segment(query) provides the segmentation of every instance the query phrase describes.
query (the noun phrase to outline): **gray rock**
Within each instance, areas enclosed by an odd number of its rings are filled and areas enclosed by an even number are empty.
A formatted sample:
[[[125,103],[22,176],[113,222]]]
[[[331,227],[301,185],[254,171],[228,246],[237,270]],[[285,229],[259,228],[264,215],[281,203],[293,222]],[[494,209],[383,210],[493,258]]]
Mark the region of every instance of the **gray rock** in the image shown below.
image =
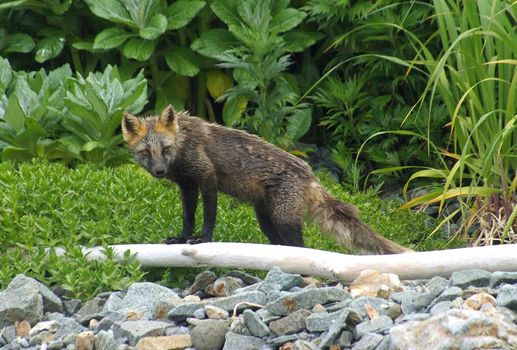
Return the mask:
[[[127,293],[122,300],[120,309],[116,310],[114,304],[111,305],[111,311],[117,311],[121,312],[132,311],[139,311],[143,313],[143,317],[147,319],[151,319],[156,305],[158,302],[166,300],[180,302],[181,298],[170,289],[154,283],[143,282],[141,283],[133,283],[128,289]]]
[[[390,350],[390,343],[389,336],[385,336],[381,342],[379,343],[375,349],[376,350]]]
[[[256,313],[248,309],[243,311],[243,316],[245,324],[248,329],[253,336],[264,337],[270,334],[270,330],[268,327],[260,318]]]
[[[450,301],[443,301],[436,303],[430,310],[431,317],[436,315],[447,311],[451,309],[452,302]]]
[[[298,274],[292,274],[283,272],[279,267],[273,267],[268,273],[264,281],[260,285],[259,289],[267,294],[271,293],[273,291],[277,291],[288,290],[296,286],[300,286],[303,282],[303,278]]]
[[[52,340],[53,340],[54,336],[55,335],[51,332],[47,331],[42,331],[32,336],[29,337],[29,344],[32,346],[38,345],[43,343],[47,343]]]
[[[340,288],[326,287],[327,288],[311,289],[302,291],[283,296],[266,305],[266,309],[273,314],[282,315],[287,315],[290,313],[300,309],[310,309],[317,304],[325,304],[329,302],[346,300],[351,298],[349,293]]]
[[[72,300],[67,300],[63,301],[63,307],[65,312],[67,316],[71,316],[77,312],[81,305],[81,300],[77,299],[70,299]]]
[[[67,336],[71,336],[69,335],[75,336],[80,333],[88,330],[88,329],[77,322],[72,318],[64,318],[59,321],[60,325],[59,329],[56,331],[55,336],[55,340],[64,340]]]
[[[238,334],[232,332],[228,332],[226,335],[223,350],[237,350],[235,349],[244,350],[261,350],[264,346],[264,341],[260,338],[251,336],[247,336]]]
[[[263,322],[268,323],[270,322],[278,319],[282,317],[281,316],[271,313],[267,310],[264,308],[257,310],[256,313],[261,319]]]
[[[15,321],[27,320],[30,324],[34,324],[40,321],[43,316],[43,298],[38,289],[32,283],[27,283],[12,287],[10,283],[4,291],[0,292],[0,329],[7,326],[14,324]]]
[[[300,309],[292,313],[285,317],[275,321],[270,322],[269,327],[277,336],[284,335],[295,333],[297,333],[306,328],[306,318],[312,313],[309,311],[304,309]]]
[[[177,305],[168,314],[168,318],[175,321],[183,321],[188,317],[192,317],[195,310],[206,305],[212,305],[223,309],[230,312],[238,304],[245,302],[262,305],[265,304],[266,296],[264,293],[257,291],[242,293],[223,298],[211,299],[213,300],[208,299],[198,302],[185,303]],[[243,304],[237,309],[242,310],[248,308],[247,304]]]
[[[513,310],[517,312],[517,286],[511,285],[503,285],[503,287],[501,288],[496,300],[498,306],[503,306]]]
[[[90,320],[94,318],[102,318],[104,315],[103,310],[106,300],[101,298],[97,297],[84,303],[82,306],[73,317],[78,322],[83,325],[87,325]]]
[[[119,338],[126,337],[128,341],[131,346],[135,346],[138,341],[142,338],[148,336],[160,336],[164,334],[166,329],[172,325],[168,322],[163,321],[143,320],[137,320],[135,321],[128,321],[118,322],[114,324],[113,329],[115,338]]]
[[[125,321],[127,319],[127,315],[126,314],[118,313],[114,312],[116,313],[112,313],[105,317],[100,320],[94,328],[94,332],[96,333],[103,330],[107,331],[117,322]]]
[[[197,319],[204,319],[206,315],[205,314],[204,308],[200,308],[196,310],[195,310],[193,314],[193,316]]]
[[[1,336],[0,338],[2,338],[4,339],[6,344],[13,342],[16,337],[15,329],[14,326],[10,325],[3,328],[0,332]]]
[[[277,348],[288,342],[293,342],[297,340],[298,340],[298,335],[294,334],[290,335],[286,335],[273,338],[269,340],[268,339],[268,344],[274,347],[275,348]]]
[[[304,340],[295,340],[293,344],[293,350],[316,350],[316,346],[309,342]]]
[[[319,313],[314,313],[310,315],[306,318],[306,327],[308,331],[313,332],[323,332],[329,329],[332,324],[343,311],[344,310],[341,310],[330,313],[325,312]]]
[[[435,276],[437,277],[434,277],[425,284],[425,288],[434,298],[441,294],[448,286],[449,288],[449,280],[445,278],[439,276]]]
[[[232,295],[237,290],[245,286],[244,282],[240,279],[235,277],[229,276],[224,276],[226,277],[221,277],[217,279],[211,284],[206,287],[204,291],[208,296],[217,297],[226,297]]]
[[[424,320],[429,318],[430,317],[431,317],[430,313],[411,313],[413,314],[408,314],[403,316],[402,319],[403,322],[418,321]]]
[[[392,295],[392,299],[397,302],[401,304],[402,313],[407,314],[417,312],[424,309],[432,303],[434,298],[433,294],[426,292],[420,292],[413,290],[410,290],[402,292],[396,293]]]
[[[396,304],[391,301],[376,297],[371,297],[363,296],[356,299],[349,304],[347,307],[359,314],[361,318],[367,317],[366,306],[367,304],[372,307],[381,315],[387,315],[390,311]]]
[[[387,316],[381,315],[381,316],[365,321],[361,323],[356,326],[354,335],[356,339],[362,338],[365,334],[370,333],[375,333],[380,332],[387,329],[394,324],[391,318]]]
[[[340,346],[343,348],[347,348],[351,346],[352,345],[353,337],[353,333],[345,330],[346,331],[342,331],[341,335],[339,337],[337,342],[339,346]]]
[[[256,284],[262,282],[262,279],[244,272],[242,271],[235,270],[233,271],[226,272],[224,276],[230,276],[235,277],[240,279],[248,285],[251,285]]]
[[[192,285],[188,288],[183,291],[182,296],[184,297],[188,295],[194,294],[196,292],[204,290],[207,286],[215,281],[217,277],[214,273],[208,270],[206,270],[197,275]]]
[[[117,349],[118,345],[119,345],[116,340],[115,341],[114,335],[112,330],[106,331],[103,330],[96,334],[94,338],[95,338],[95,349],[98,350],[110,350]]]
[[[511,284],[517,284],[517,272],[507,272],[497,271],[492,273],[490,280],[490,287],[494,288],[504,283]]]
[[[47,348],[49,350],[59,350],[63,348],[64,348],[64,343],[61,341],[56,341],[54,340],[49,342]],[[98,350],[102,350],[104,349],[100,349]]]
[[[372,333],[367,333],[361,338],[362,339],[353,345],[352,350],[374,350],[381,343],[384,338],[384,336],[378,334]]]
[[[469,347],[463,344],[485,344],[486,337],[492,335],[501,341],[496,348],[503,349],[517,349],[517,331],[512,318],[508,318],[506,314],[493,308],[487,312],[471,310],[452,309],[444,313],[433,316],[425,320],[405,323],[391,328],[390,333],[390,349],[412,349],[417,350],[440,349],[475,349],[478,347]]]
[[[207,317],[211,319],[225,319],[229,317],[229,312],[221,308],[211,305],[205,305],[204,307],[204,311]]]
[[[470,286],[479,287],[484,287],[489,285],[491,277],[491,273],[487,271],[478,269],[469,269],[471,270],[456,271],[451,275],[450,281],[451,285],[459,287],[463,289]]]
[[[351,310],[345,309],[339,314],[335,320],[331,325],[328,331],[322,335],[321,340],[319,344],[318,349],[324,349],[332,344],[338,336],[343,328],[345,327]]]
[[[125,306],[124,301],[123,303],[124,294],[116,292],[115,293],[111,293],[111,294],[107,299],[103,307],[102,311],[107,314],[115,312],[124,308]]]
[[[40,282],[32,278],[26,276],[22,274],[15,277],[9,284],[5,290],[13,289],[17,289],[19,287],[28,285],[37,290],[41,295],[43,299],[44,312],[63,312],[63,306],[61,300],[48,288]]]
[[[452,301],[461,296],[463,292],[462,289],[456,286],[452,286],[454,287],[450,287],[445,290],[432,302],[431,307],[442,301]]]
[[[205,320],[198,325],[193,328],[191,332],[191,337],[193,346],[198,350],[206,350],[221,349],[225,341],[225,336],[228,330],[228,322],[224,320]]]

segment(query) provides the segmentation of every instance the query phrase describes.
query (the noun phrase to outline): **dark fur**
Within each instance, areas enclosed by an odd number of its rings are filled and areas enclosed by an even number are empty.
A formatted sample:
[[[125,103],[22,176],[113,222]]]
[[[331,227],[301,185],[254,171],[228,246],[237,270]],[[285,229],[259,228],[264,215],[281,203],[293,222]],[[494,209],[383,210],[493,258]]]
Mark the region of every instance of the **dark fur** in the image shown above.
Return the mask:
[[[183,229],[179,237],[169,242],[184,242],[189,240],[193,233],[195,212],[199,192],[201,192],[204,208],[204,220],[201,238],[196,241],[210,241],[216,220],[217,194],[220,191],[253,204],[260,227],[272,244],[303,246],[302,224],[305,214],[321,226],[323,230],[333,235],[340,244],[357,248],[364,252],[379,253],[401,253],[409,250],[377,234],[359,219],[358,212],[354,206],[339,201],[326,192],[307,164],[300,159],[256,137],[245,132],[209,123],[185,113],[176,113],[169,106],[159,116],[140,119],[126,113],[122,122],[124,137],[139,163],[155,177],[166,177],[179,185],[183,206]]]

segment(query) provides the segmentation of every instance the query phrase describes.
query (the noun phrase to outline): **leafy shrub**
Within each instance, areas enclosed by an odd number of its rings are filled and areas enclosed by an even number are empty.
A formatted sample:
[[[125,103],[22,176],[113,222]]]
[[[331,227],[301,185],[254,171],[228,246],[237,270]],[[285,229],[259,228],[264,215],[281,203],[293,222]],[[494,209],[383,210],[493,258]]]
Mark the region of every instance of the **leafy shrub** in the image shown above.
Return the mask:
[[[123,111],[127,110],[136,114],[142,110],[147,100],[147,84],[142,72],[132,79],[122,80],[116,67],[107,66],[103,73],[90,74],[85,79],[79,74],[74,78],[68,65],[46,73],[43,69],[37,72],[16,72],[12,70],[7,60],[0,58],[0,141],[1,159],[23,161],[38,157],[61,160],[67,162],[74,161],[91,161],[100,164],[114,164],[128,161],[128,154],[121,146],[122,138],[118,131]]]
[[[204,34],[192,44],[193,48],[204,55],[217,59],[220,67],[233,69],[233,77],[237,85],[228,89],[220,98],[226,101],[223,110],[223,119],[226,125],[242,125],[252,132],[260,135],[269,141],[286,148],[291,146],[307,132],[311,124],[311,112],[308,106],[298,103],[297,84],[295,79],[291,79],[286,71],[291,62],[288,54],[303,50],[314,43],[318,37],[317,33],[304,32],[296,29],[306,16],[304,12],[288,6],[288,1],[256,0],[243,2],[232,0],[216,0],[211,5],[212,11],[228,26],[228,30],[215,29]]]
[[[0,289],[16,274],[24,273],[65,287],[73,296],[88,297],[102,290],[121,289],[133,281],[143,278],[143,272],[128,258],[119,264],[109,260],[105,262],[87,262],[80,252],[79,246],[105,246],[110,244],[159,243],[166,237],[179,234],[181,227],[181,203],[176,186],[165,180],[159,181],[151,177],[143,170],[133,165],[127,165],[115,168],[98,168],[90,164],[81,165],[72,170],[59,163],[35,162],[22,163],[17,168],[10,162],[0,163],[0,185],[3,190],[0,196],[0,244],[2,251],[0,258]],[[415,244],[430,231],[425,215],[396,210],[397,203],[387,203],[368,193],[353,195],[347,193],[327,176],[323,176],[322,180],[332,193],[341,199],[355,203],[361,208],[363,219],[387,236],[404,244]],[[219,201],[218,222],[214,235],[214,241],[252,242],[267,243],[266,238],[260,231],[250,206],[239,203],[222,194]],[[309,224],[304,233],[306,245],[313,248],[342,251],[330,237],[321,235],[315,227]],[[49,247],[64,247],[68,253],[63,257],[46,256],[45,249]],[[442,246],[445,240],[428,241],[418,246],[427,249]],[[201,205],[197,217],[197,229],[201,228],[202,212]],[[179,269],[172,269],[170,273],[178,279]],[[161,275],[151,271],[149,277],[160,279]]]
[[[308,14],[308,20],[315,23],[326,36],[320,44],[325,53],[320,57],[315,57],[315,61],[323,75],[311,88],[308,96],[317,108],[313,113],[317,123],[324,127],[325,145],[333,149],[333,159],[346,175],[345,181],[359,184],[390,187],[399,184],[411,175],[406,166],[434,164],[434,158],[429,156],[425,139],[410,133],[425,132],[429,126],[429,138],[439,145],[446,135],[440,122],[445,120],[446,114],[439,101],[435,102],[436,107],[432,109],[434,123],[430,125],[421,117],[406,118],[410,108],[416,103],[426,84],[426,75],[418,70],[409,70],[396,59],[405,58],[410,61],[414,56],[414,49],[405,34],[409,29],[429,41],[429,49],[433,50],[437,45],[433,36],[436,26],[431,15],[432,7],[424,2],[403,2],[392,0],[380,2],[363,1],[343,2],[336,0],[310,0],[303,8]],[[373,135],[382,132],[382,136],[368,143],[359,154],[359,149]],[[402,134],[383,133],[390,130],[402,130]],[[371,170],[392,168],[392,171],[380,171],[371,174]],[[424,115],[428,111],[421,111],[420,115]]]

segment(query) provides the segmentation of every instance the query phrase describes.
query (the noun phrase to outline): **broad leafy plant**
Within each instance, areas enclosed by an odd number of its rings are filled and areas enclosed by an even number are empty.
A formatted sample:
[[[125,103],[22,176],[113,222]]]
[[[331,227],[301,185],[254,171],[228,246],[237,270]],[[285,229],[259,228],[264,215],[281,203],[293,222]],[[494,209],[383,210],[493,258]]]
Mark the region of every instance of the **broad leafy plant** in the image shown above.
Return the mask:
[[[216,0],[211,5],[211,9],[229,28],[208,30],[191,46],[201,54],[217,59],[219,67],[233,69],[233,78],[237,84],[226,91],[220,98],[226,100],[223,110],[223,119],[226,125],[243,125],[249,130],[285,148],[290,147],[307,132],[311,124],[311,111],[307,106],[298,103],[297,82],[286,72],[290,64],[290,53],[301,51],[315,43],[319,36],[315,33],[304,32],[296,29],[307,15],[302,11],[288,6],[289,1],[279,0],[252,1]]]
[[[12,71],[7,59],[0,58],[0,147],[2,160],[27,160],[37,157],[71,159],[75,156],[63,148],[53,139],[57,132],[59,119],[58,111],[64,107],[63,99],[66,93],[62,82],[72,75],[70,67],[66,65],[48,73],[43,70],[28,73]]]
[[[66,83],[66,96],[64,100],[65,107],[62,112],[62,126],[71,133],[60,138],[59,142],[81,159],[105,165],[127,161],[127,154],[124,148],[119,147],[123,142],[121,134],[116,131],[120,124],[123,112],[127,110],[132,113],[139,113],[144,107],[147,101],[147,84],[142,71],[133,79],[122,80],[117,68],[108,65],[104,72],[90,73],[86,78],[79,75],[75,78],[68,79]]]
[[[122,115],[125,110],[135,113],[142,111],[147,101],[147,83],[142,71],[133,79],[122,79],[116,67],[108,66],[103,72],[91,73],[85,78],[79,74],[74,77],[68,64],[48,73],[44,70],[29,73],[12,71],[8,61],[0,57],[0,148],[2,160],[23,161],[38,157],[50,159],[57,159],[67,162],[80,162],[89,161],[104,165],[114,165],[128,160],[128,153],[122,145],[122,137],[118,131]]]
[[[105,1],[85,0],[92,12],[97,16],[111,22],[110,26],[96,34],[91,46],[92,50],[104,50],[119,49],[123,57],[141,62],[140,67],[148,66],[151,77],[151,85],[156,94],[157,108],[171,102],[178,108],[183,108],[185,102],[177,92],[179,84],[183,90],[188,89],[188,80],[180,77],[192,77],[198,74],[200,70],[200,61],[198,55],[188,47],[187,42],[193,40],[191,33],[182,29],[205,7],[205,1],[189,0],[178,0],[169,4],[165,1],[157,0],[132,1],[126,0],[109,0]]]

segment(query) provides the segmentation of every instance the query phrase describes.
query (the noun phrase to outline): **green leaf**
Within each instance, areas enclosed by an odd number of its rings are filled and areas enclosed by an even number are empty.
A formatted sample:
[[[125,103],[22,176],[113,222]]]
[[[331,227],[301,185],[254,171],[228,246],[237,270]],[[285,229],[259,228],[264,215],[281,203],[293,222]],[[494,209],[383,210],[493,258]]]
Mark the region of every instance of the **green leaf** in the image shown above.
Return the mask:
[[[322,34],[317,32],[301,31],[296,31],[294,30],[289,32],[284,35],[284,39],[286,43],[286,47],[288,51],[295,52],[300,52],[310,46],[314,44],[325,36]]]
[[[121,45],[128,39],[133,36],[121,28],[117,27],[112,27],[114,28],[109,28],[104,30],[97,34],[94,40],[93,45],[93,49],[103,49],[105,50],[115,48]]]
[[[291,140],[295,141],[299,140],[302,136],[306,134],[309,129],[311,125],[312,117],[310,108],[306,108],[302,109],[298,109],[291,117],[289,117],[286,131],[287,135],[291,138]]]
[[[152,54],[154,50],[155,45],[154,41],[146,40],[139,38],[132,38],[123,46],[122,52],[125,57],[134,59],[140,61],[145,61],[149,59]]]
[[[7,59],[0,57],[0,95],[2,91],[6,89],[11,80],[12,74],[12,70],[9,62]]]
[[[297,26],[302,22],[306,15],[305,13],[299,10],[292,8],[282,9],[279,13],[273,15],[273,19],[271,24],[272,28],[272,32],[276,34],[285,32]]]
[[[212,29],[202,33],[201,37],[194,40],[191,46],[192,49],[201,54],[205,56],[215,58],[220,55],[224,52],[237,46],[241,44],[239,42],[227,29]]]
[[[8,43],[4,51],[5,52],[27,53],[33,50],[35,46],[34,40],[29,35],[21,33],[16,34],[8,36]]]
[[[194,53],[191,49],[187,48],[182,48],[174,46],[168,49],[164,54],[164,56],[169,67],[175,72],[182,75],[189,76],[195,76],[199,72],[199,68],[196,61],[197,61]]]
[[[211,5],[212,11],[225,23],[229,26],[232,25],[236,26],[240,26],[241,24],[240,18],[238,16],[238,7],[239,3],[237,1],[229,0],[215,0]]]
[[[50,59],[54,58],[60,54],[64,47],[65,39],[62,37],[51,37],[40,40],[37,45],[36,48],[35,60],[39,63],[42,63]]]
[[[229,126],[233,126],[242,116],[247,106],[248,99],[243,96],[238,96],[235,98],[226,100],[226,101],[223,107],[223,121],[225,125]]]
[[[217,99],[222,95],[230,88],[233,86],[233,82],[230,76],[221,70],[219,69],[212,69],[208,71],[206,83],[207,89],[212,97],[215,99]]]
[[[145,28],[141,29],[139,32],[140,36],[145,39],[152,40],[157,38],[167,30],[167,19],[164,15],[160,14],[155,14],[157,15],[153,16]]]
[[[101,1],[95,0],[85,0],[90,9],[96,16],[112,21],[112,22],[125,24],[131,27],[136,27],[131,18],[127,10],[119,1],[113,0],[105,0]]]
[[[205,1],[191,1],[181,0],[175,2],[168,7],[166,14],[168,20],[168,24],[167,28],[171,30],[181,28],[187,25],[197,14],[205,5]]]
[[[90,52],[94,52],[93,44],[92,42],[84,41],[73,42],[72,47],[73,47],[78,50],[82,50]]]
[[[71,6],[72,0],[65,0],[61,2],[59,1],[57,1],[57,3],[52,4],[51,8],[54,13],[58,15],[61,15],[65,13],[69,8]]]
[[[9,102],[7,107],[3,118],[6,123],[14,129],[17,133],[21,132],[24,128],[25,124],[25,114],[22,109],[20,105],[19,101],[16,95],[12,94],[9,98]]]

